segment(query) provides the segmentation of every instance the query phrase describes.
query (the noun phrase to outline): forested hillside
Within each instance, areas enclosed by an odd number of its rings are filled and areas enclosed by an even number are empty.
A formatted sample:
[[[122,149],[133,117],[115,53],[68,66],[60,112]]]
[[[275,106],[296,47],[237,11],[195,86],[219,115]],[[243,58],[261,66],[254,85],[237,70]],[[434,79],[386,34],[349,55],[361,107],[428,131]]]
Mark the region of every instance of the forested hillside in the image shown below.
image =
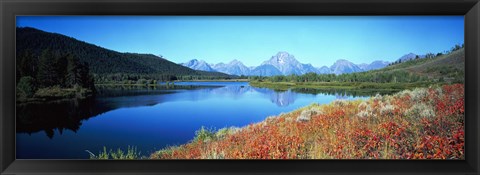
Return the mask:
[[[26,27],[16,29],[16,48],[17,55],[26,55],[33,56],[20,63],[27,64],[36,64],[41,53],[48,50],[58,55],[70,54],[78,58],[80,63],[86,64],[94,75],[97,82],[114,81],[116,82],[129,80],[134,81],[141,79],[152,79],[166,81],[176,79],[203,79],[230,78],[231,76],[222,73],[198,71],[190,69],[172,62],[160,57],[150,54],[122,53],[110,50],[63,35],[54,33],[45,32],[34,28]]]
[[[371,72],[384,72],[403,71],[420,76],[425,77],[430,80],[438,81],[443,82],[453,82],[460,83],[464,82],[465,66],[465,53],[464,46],[459,46],[457,45],[450,50],[447,54],[443,54],[439,53],[434,56],[433,55],[429,57],[421,59],[416,59],[408,61],[398,64],[391,65],[383,69],[376,71]]]

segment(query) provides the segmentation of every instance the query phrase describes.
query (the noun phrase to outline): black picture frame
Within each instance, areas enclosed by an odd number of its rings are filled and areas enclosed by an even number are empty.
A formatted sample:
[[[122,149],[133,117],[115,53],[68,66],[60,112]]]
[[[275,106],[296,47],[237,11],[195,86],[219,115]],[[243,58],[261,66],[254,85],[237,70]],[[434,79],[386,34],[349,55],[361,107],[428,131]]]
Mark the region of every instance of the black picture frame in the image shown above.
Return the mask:
[[[478,0],[326,0],[208,0],[201,1],[187,0],[106,0],[99,1],[90,0],[0,0],[1,17],[0,26],[1,30],[0,35],[1,40],[0,51],[1,55],[0,66],[0,174],[145,174],[277,174],[281,173],[292,174],[470,174],[479,174],[480,168],[479,122],[478,118],[479,94],[480,65],[478,60],[480,56],[480,4]],[[429,15],[465,15],[465,50],[466,54],[465,65],[465,112],[466,119],[465,124],[465,149],[466,153],[465,160],[137,160],[133,161],[115,160],[15,160],[15,19],[17,15]]]

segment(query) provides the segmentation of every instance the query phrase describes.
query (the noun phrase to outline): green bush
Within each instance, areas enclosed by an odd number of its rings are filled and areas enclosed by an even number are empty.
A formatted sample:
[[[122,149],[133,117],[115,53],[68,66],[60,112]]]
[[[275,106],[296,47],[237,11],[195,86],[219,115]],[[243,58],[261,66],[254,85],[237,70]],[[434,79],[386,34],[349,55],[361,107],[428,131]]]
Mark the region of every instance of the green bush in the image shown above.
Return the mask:
[[[92,93],[92,90],[84,88],[77,86],[73,88],[66,89],[59,86],[54,86],[52,87],[42,88],[37,90],[34,95],[35,98],[51,99],[70,98],[84,98],[88,96],[88,95]]]
[[[215,134],[215,138],[218,139],[222,139],[226,137],[227,135],[235,133],[239,131],[241,129],[236,127],[235,127],[231,126],[233,127],[223,128],[218,130]]]
[[[145,79],[138,79],[136,83],[137,84],[147,84],[147,80]]]
[[[215,137],[215,133],[214,129],[208,129],[202,126],[200,130],[198,130],[195,132],[195,136],[194,141],[196,142],[200,141],[207,142],[214,139]]]
[[[50,87],[38,89],[34,95],[34,97],[41,98],[46,98],[50,99],[55,98],[72,98],[76,96],[75,90],[73,89],[63,89],[59,86],[52,86],[54,87]]]
[[[27,98],[31,98],[34,94],[36,89],[34,84],[34,80],[33,78],[29,76],[24,76],[26,77],[21,77],[17,85],[17,94],[18,94],[23,97]]]

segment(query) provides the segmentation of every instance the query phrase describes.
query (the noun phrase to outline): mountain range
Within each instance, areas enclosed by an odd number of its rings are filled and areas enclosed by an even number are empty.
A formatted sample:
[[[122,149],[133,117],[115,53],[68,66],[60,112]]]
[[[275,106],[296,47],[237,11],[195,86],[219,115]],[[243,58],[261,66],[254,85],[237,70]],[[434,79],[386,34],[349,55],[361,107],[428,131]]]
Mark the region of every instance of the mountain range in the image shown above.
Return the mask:
[[[365,64],[365,63],[357,65],[359,68],[365,71],[373,70],[375,69],[379,69],[384,67],[390,63],[386,61],[373,61],[373,62],[369,64]]]
[[[235,59],[235,60],[232,61],[226,64],[222,63],[220,63],[213,65],[213,68],[218,71],[221,72],[228,72],[232,75],[247,75],[250,73],[251,69],[247,67],[241,62]]]
[[[211,72],[213,71],[220,72],[218,71],[217,71],[211,67],[210,66],[209,64],[202,60],[193,59],[189,61],[189,62],[181,64],[182,65],[189,68],[196,70],[207,71]]]
[[[263,62],[258,66],[249,67],[245,65],[240,61],[236,59],[228,63],[224,63],[210,64],[202,60],[193,59],[186,63],[179,63],[182,65],[196,70],[209,71],[214,71],[234,75],[251,75],[264,76],[285,75],[289,75],[293,74],[300,75],[311,72],[319,74],[341,74],[367,71],[384,68],[389,65],[388,61],[377,60],[370,63],[355,64],[348,60],[344,59],[340,59],[330,66],[315,67],[311,64],[305,64],[301,63],[290,53],[282,51]],[[403,56],[398,59],[404,61],[414,59],[417,55],[412,53],[410,53]],[[421,59],[425,57],[424,55],[418,55]]]

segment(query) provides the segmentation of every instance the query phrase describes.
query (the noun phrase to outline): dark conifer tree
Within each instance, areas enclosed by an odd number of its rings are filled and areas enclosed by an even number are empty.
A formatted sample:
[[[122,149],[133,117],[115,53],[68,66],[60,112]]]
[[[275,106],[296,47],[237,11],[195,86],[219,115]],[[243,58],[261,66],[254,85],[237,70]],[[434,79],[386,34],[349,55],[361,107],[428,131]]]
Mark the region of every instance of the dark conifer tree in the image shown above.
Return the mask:
[[[58,78],[57,71],[55,67],[54,55],[53,54],[50,50],[47,49],[42,51],[39,62],[39,69],[36,77],[38,82],[39,87],[48,87],[53,86],[58,84]]]
[[[58,77],[58,79],[57,84],[61,86],[62,87],[66,87],[66,79],[65,75],[67,74],[67,60],[66,55],[62,56],[57,56],[55,61],[55,65],[56,73]]]
[[[66,56],[67,64],[66,68],[65,81],[66,87],[73,87],[76,85],[80,85],[81,87],[81,78],[80,65],[78,61],[73,55],[69,54]]]

